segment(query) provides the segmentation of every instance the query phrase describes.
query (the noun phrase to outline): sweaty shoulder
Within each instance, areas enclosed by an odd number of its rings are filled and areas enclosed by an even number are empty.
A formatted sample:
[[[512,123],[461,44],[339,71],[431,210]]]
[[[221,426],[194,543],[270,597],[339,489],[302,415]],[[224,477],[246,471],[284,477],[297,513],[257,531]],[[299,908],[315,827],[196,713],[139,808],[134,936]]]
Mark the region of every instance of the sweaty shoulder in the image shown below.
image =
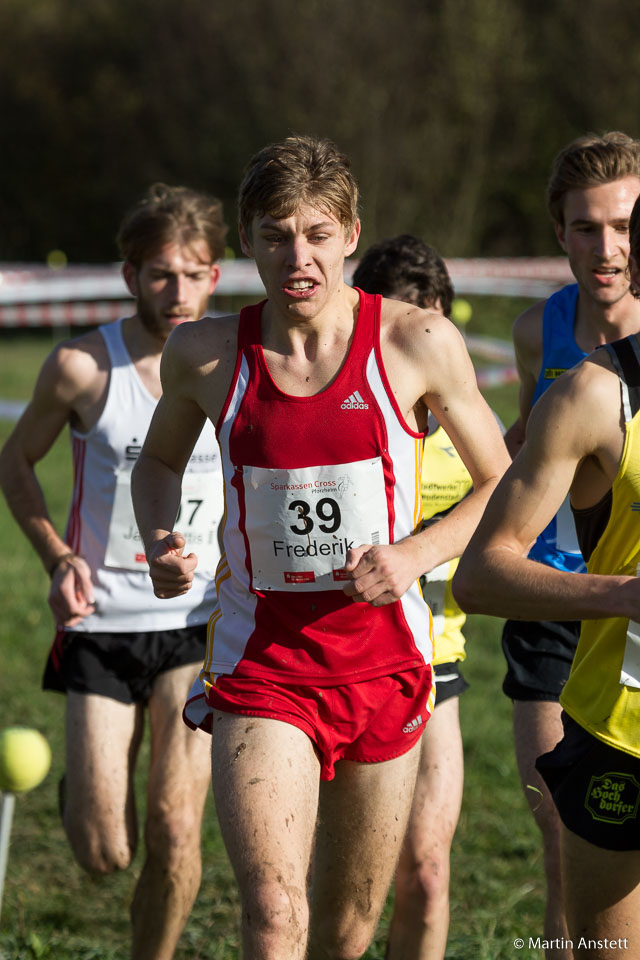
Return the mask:
[[[237,346],[238,315],[231,315],[219,318],[205,317],[200,320],[181,324],[171,334],[164,349],[162,362],[163,374],[174,368],[196,375],[210,372],[235,357]]]
[[[598,394],[604,391],[619,393],[618,377],[610,355],[606,348],[598,348],[591,353],[573,367],[563,373],[547,392],[555,391],[556,396],[564,395],[575,399],[580,396],[587,400],[598,399]]]
[[[43,365],[39,380],[38,388],[61,402],[73,408],[77,402],[94,403],[101,399],[108,382],[109,372],[109,361],[105,342],[97,329],[83,336],[66,341],[57,346],[48,357]]]
[[[427,402],[430,408],[435,410],[435,404],[452,389],[465,393],[468,388],[476,390],[476,376],[462,336],[454,324],[441,314],[395,301],[383,300],[381,318],[381,346],[383,359],[389,380],[401,408],[405,413],[420,400]]]
[[[599,348],[589,355],[555,381],[535,405],[530,418],[531,431],[538,429],[542,423],[548,424],[547,429],[574,437],[573,443],[581,448],[582,455],[596,452],[599,447],[607,446],[612,436],[617,437],[621,423],[621,405],[619,380],[607,351]],[[530,429],[528,425],[527,437]]]
[[[403,352],[409,357],[424,358],[426,350],[432,350],[463,343],[462,337],[453,323],[438,312],[418,307],[398,301],[383,299],[381,311],[381,338],[384,350],[385,342],[392,348]]]
[[[527,446],[531,447],[533,458],[539,457],[552,463],[566,461],[572,464],[574,477],[571,488],[571,501],[576,508],[587,508],[598,502],[610,487],[618,470],[624,444],[624,427],[619,380],[606,350],[598,349],[565,373],[544,393],[533,409],[527,428]]]
[[[221,405],[231,382],[235,366],[237,350],[238,315],[231,315],[219,318],[205,317],[200,320],[181,324],[171,334],[163,351],[161,366],[161,375],[164,392],[176,393],[196,401],[206,414],[215,422],[217,417],[216,412]]]

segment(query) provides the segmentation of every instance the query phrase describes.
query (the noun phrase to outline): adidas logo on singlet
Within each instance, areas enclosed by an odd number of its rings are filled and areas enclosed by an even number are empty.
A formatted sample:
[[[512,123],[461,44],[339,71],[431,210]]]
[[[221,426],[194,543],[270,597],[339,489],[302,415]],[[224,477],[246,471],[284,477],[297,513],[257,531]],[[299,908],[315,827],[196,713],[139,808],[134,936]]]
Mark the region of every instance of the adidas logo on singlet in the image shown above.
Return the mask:
[[[368,403],[365,403],[358,390],[356,390],[346,399],[341,403],[341,409],[345,410],[352,409],[368,409],[369,407]]]
[[[409,722],[410,723],[403,727],[403,733],[411,733],[415,731],[418,727],[422,725],[423,721],[421,715],[418,715],[418,717]]]

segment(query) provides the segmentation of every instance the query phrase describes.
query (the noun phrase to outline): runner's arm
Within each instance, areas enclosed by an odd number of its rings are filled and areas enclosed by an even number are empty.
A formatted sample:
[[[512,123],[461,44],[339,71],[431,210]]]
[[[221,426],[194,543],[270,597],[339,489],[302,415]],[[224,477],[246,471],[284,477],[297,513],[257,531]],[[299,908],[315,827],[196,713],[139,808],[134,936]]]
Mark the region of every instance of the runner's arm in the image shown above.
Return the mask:
[[[640,582],[634,577],[568,573],[528,559],[526,554],[533,541],[558,510],[582,465],[598,463],[603,484],[612,482],[618,462],[608,453],[615,437],[621,453],[622,439],[619,422],[619,392],[617,381],[594,378],[593,364],[582,364],[548,390],[532,410],[526,444],[498,486],[453,578],[454,594],[461,607],[469,612],[526,620],[572,620],[640,616]],[[600,500],[600,490],[592,501]]]
[[[171,337],[164,349],[161,367],[163,394],[157,406],[140,455],[132,472],[131,491],[138,528],[144,543],[155,594],[164,599],[185,594],[191,587],[198,558],[193,553],[183,556],[185,537],[173,529],[180,504],[183,472],[205,421],[205,415],[196,402],[189,396],[189,371],[183,355],[176,347],[177,338]]]
[[[47,453],[72,416],[74,405],[83,388],[92,361],[89,357],[63,345],[51,354],[44,364],[37,381],[32,398],[5,444],[0,456],[0,484],[14,518],[35,549],[51,579],[49,602],[57,623],[63,626],[72,626],[93,612],[93,587],[89,568],[84,559],[74,553],[57,531],[50,517],[44,495],[34,467]]]
[[[542,339],[544,302],[536,304],[517,317],[513,327],[513,340],[516,365],[519,377],[519,394],[518,398],[519,412],[518,418],[508,429],[505,435],[505,444],[514,459],[525,440],[526,426],[532,406],[542,361],[543,340]]]
[[[351,551],[345,569],[352,573],[353,581],[345,586],[345,592],[355,599],[379,605],[396,601],[421,574],[429,571],[445,561],[459,556],[468,542],[499,479],[510,461],[495,417],[478,390],[475,373],[461,335],[448,320],[438,324],[431,316],[429,330],[431,338],[428,349],[429,355],[439,357],[439,362],[431,366],[427,376],[428,388],[421,400],[430,408],[449,436],[470,473],[473,483],[473,491],[440,521],[417,534],[389,547],[372,547],[365,545]]]

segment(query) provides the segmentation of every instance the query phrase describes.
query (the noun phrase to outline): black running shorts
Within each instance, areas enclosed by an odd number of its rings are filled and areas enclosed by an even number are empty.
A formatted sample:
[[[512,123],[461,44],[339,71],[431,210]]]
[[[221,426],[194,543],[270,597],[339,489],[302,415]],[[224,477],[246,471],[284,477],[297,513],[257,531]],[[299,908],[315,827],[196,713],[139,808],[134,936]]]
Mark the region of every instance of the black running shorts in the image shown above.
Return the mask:
[[[563,824],[571,831],[596,846],[610,850],[631,851],[640,849],[640,758],[610,746],[592,735],[563,712],[564,736],[552,751],[538,758],[536,766],[549,788]]]
[[[440,664],[433,665],[436,682],[436,698],[435,705],[436,707],[452,697],[461,695],[470,686],[460,672],[460,661],[454,661]]]
[[[159,674],[186,664],[202,662],[205,654],[207,624],[170,630],[133,633],[85,633],[74,631],[61,631],[57,634],[48,659],[43,679],[43,688],[64,692],[69,691],[98,694],[125,703],[143,703],[148,700],[154,681]]]
[[[513,700],[528,701],[557,701],[569,675],[579,638],[580,621],[523,621],[507,620],[503,628],[502,647],[507,663],[507,671],[503,684],[503,692]]]

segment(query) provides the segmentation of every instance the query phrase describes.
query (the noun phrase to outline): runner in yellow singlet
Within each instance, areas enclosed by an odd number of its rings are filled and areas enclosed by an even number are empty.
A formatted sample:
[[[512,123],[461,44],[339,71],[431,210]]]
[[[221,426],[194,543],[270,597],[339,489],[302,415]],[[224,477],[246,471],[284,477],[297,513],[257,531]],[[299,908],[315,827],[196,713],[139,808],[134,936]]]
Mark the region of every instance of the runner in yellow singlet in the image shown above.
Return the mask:
[[[552,796],[559,817],[563,897],[568,934],[555,940],[577,960],[610,960],[621,955],[636,958],[640,941],[640,602],[640,531],[637,518],[640,504],[640,335],[633,333],[601,347],[561,376],[535,405],[529,418],[524,446],[499,485],[461,562],[453,584],[460,602],[469,611],[518,619],[582,620],[580,637],[568,680],[561,693],[562,735],[555,747],[537,758],[536,766]],[[578,575],[528,559],[527,548],[555,514],[569,492],[581,549],[587,563],[587,572]],[[640,203],[637,199],[629,223],[631,293],[640,299]]]

